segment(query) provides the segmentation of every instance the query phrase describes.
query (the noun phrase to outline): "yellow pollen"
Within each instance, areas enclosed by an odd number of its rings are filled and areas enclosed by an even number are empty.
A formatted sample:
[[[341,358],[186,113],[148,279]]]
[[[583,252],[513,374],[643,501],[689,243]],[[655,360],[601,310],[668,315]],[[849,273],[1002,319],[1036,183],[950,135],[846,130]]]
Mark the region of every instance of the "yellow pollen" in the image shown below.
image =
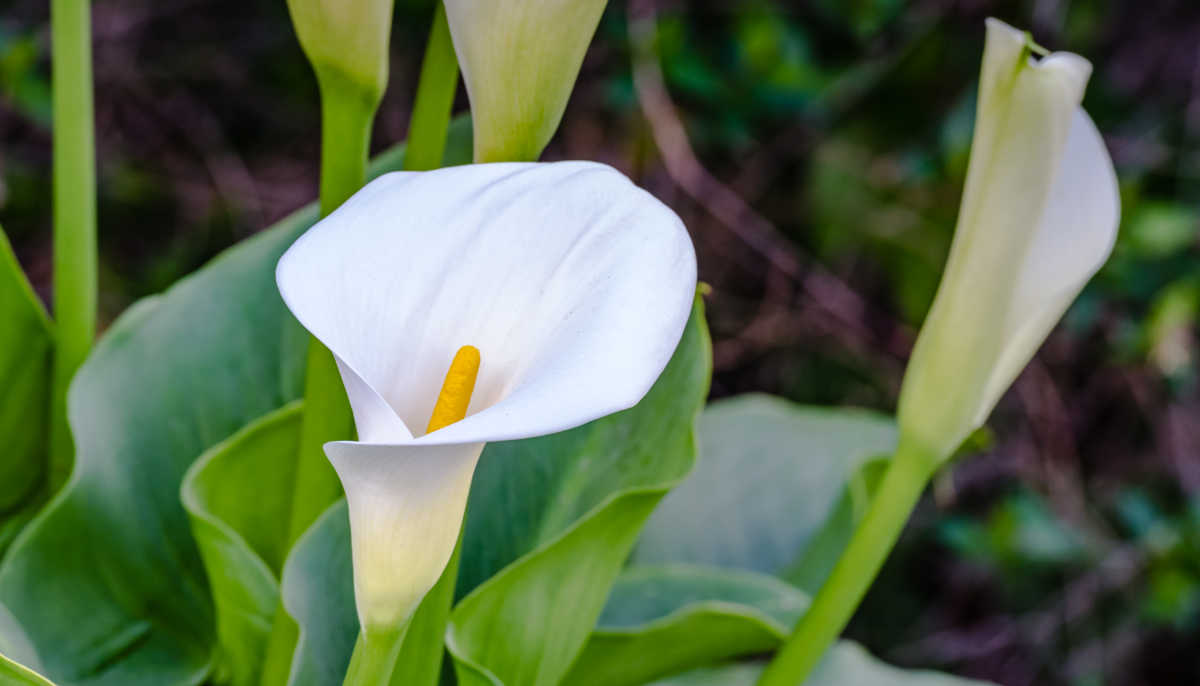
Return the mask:
[[[474,388],[480,363],[480,354],[477,348],[468,345],[459,348],[448,370],[427,428],[427,433],[431,433],[463,419],[466,415]]]

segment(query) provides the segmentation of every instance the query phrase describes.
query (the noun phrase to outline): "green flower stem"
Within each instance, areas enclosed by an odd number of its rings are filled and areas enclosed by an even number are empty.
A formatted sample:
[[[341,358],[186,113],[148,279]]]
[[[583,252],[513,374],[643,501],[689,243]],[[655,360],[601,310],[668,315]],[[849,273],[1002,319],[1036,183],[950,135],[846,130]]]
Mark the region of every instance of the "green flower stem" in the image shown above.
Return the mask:
[[[317,68],[322,108],[322,143],[319,200],[321,217],[327,216],[365,184],[371,130],[379,102],[379,96],[367,92],[336,71]]]
[[[270,633],[266,645],[260,681],[261,686],[284,686],[288,682],[292,661],[299,635],[299,627],[283,606],[281,600],[276,609]]]
[[[314,339],[310,343],[306,371],[305,408],[293,497],[288,548],[341,492],[340,485],[322,450],[323,443],[352,435],[353,419],[332,354]],[[322,217],[330,213],[365,183],[370,130],[378,102],[362,96],[335,74],[319,74],[322,98],[322,158],[320,204]],[[457,64],[443,6],[439,4],[429,38],[417,92],[404,163],[406,170],[435,169],[442,161],[458,74]],[[299,629],[280,602],[268,641],[261,680],[262,686],[280,686],[286,683]],[[427,620],[444,628],[455,584],[450,580],[445,611],[435,610]],[[449,565],[456,570],[445,578],[456,579],[457,552]],[[440,600],[444,594],[431,592]],[[402,641],[396,640],[396,651]]]
[[[361,633],[355,645],[344,681],[342,686],[390,686],[392,675],[409,624],[407,620],[403,626],[397,628],[377,629],[373,631]]]
[[[791,635],[760,677],[757,686],[797,686],[803,683],[847,624],[890,553],[940,460],[913,442],[902,440],[868,511],[836,565]]]
[[[352,438],[354,429],[352,412],[332,354],[316,338],[310,338],[306,363],[305,400],[296,470],[292,490],[291,512],[287,545],[288,550],[327,507],[341,496],[342,490],[336,474],[323,452],[324,442]],[[322,149],[319,200],[321,217],[328,215],[365,184],[371,130],[379,98],[368,96],[338,75],[318,70],[322,107]],[[281,604],[277,606],[271,632],[268,638],[261,680],[262,686],[279,686],[286,683],[299,629]]]
[[[304,416],[302,422],[298,463],[294,483],[288,547],[294,542],[341,493],[340,482],[324,454],[323,446],[326,442],[351,438],[353,434],[353,417],[333,356],[320,342],[313,337],[310,341],[306,368]],[[370,131],[378,104],[378,98],[366,96],[342,79],[319,72],[322,106],[322,150],[319,201],[321,216],[327,216],[365,184]]]
[[[360,633],[345,681],[346,686],[383,686],[392,683],[408,686],[433,686],[438,683],[444,655],[443,640],[454,596],[461,553],[462,535],[461,529],[459,540],[449,561],[439,580],[423,599],[404,629],[401,638],[391,647],[379,647],[380,640],[373,641],[376,650],[387,653],[371,658],[370,649]],[[458,80],[458,65],[451,38],[444,6],[439,1],[427,44],[411,119],[403,166],[405,170],[422,171],[440,167],[443,159],[449,122]],[[379,667],[367,666],[371,659],[378,659]]]
[[[90,11],[91,3],[85,0],[51,0],[51,15],[53,126],[53,308],[56,321],[56,348],[52,384],[49,447],[49,485],[53,493],[66,480],[72,467],[74,450],[66,413],[66,394],[71,378],[87,356],[95,336],[97,312],[96,192]]]
[[[403,165],[405,170],[422,171],[440,167],[444,154],[446,135],[458,81],[458,64],[451,37],[444,5],[439,1],[427,44],[410,122],[408,141]]]
[[[342,495],[341,486],[336,474],[324,454],[322,446],[328,441],[352,439],[354,433],[353,416],[333,356],[317,339],[310,338],[306,362],[305,411],[302,420],[298,458],[294,480],[289,533],[287,543],[288,549],[325,509]]]

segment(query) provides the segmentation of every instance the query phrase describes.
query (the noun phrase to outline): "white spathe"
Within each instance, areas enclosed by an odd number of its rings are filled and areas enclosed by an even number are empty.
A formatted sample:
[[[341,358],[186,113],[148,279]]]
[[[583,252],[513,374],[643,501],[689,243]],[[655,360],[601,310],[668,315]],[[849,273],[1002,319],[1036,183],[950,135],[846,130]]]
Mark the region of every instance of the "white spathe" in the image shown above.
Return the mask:
[[[697,285],[695,255],[685,228],[673,212],[611,167],[583,162],[472,165],[421,173],[392,173],[375,180],[297,240],[278,262],[277,283],[284,300],[299,321],[334,353],[353,409],[359,440],[329,443],[324,447],[346,490],[350,514],[356,599],[363,628],[393,625],[404,620],[440,575],[456,544],[474,468],[484,443],[560,432],[638,403],[662,371],[681,337]],[[482,362],[466,419],[423,436],[451,359],[463,344],[478,347]]]
[[[1080,104],[1092,67],[1084,58],[1068,53],[1054,53],[1040,60],[1033,58],[1027,34],[989,18],[969,168],[951,252],[934,303],[918,337],[901,392],[898,419],[903,433],[939,456],[947,457],[970,432],[979,427],[1086,283],[1105,262],[1115,242],[1120,213],[1117,179],[1101,136]]]
[[[557,129],[587,50],[607,2],[603,0],[445,0],[448,23],[470,101],[474,130],[475,160],[482,162],[536,159]]]

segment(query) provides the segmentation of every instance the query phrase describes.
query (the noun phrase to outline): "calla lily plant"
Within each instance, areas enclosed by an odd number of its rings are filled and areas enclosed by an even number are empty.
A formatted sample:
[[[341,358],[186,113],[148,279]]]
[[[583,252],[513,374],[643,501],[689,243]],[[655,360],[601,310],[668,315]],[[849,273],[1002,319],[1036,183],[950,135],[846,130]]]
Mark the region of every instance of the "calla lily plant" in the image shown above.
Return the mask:
[[[931,476],[973,429],[979,427],[1092,275],[1102,266],[1113,248],[1119,219],[1119,199],[1115,171],[1098,131],[1080,105],[1092,65],[1071,52],[1046,54],[1021,31],[989,18],[978,96],[977,114],[968,172],[951,251],[937,295],[917,340],[902,387],[898,411],[900,442],[868,513],[793,634],[759,681],[760,686],[790,686],[804,681],[849,620],[895,542]]]
[[[478,164],[385,174],[364,186],[374,118],[387,84],[394,0],[286,0],[321,93],[321,188],[318,206],[299,212],[112,324],[94,350],[96,245],[89,3],[52,0],[55,209],[53,323],[0,231],[0,442],[11,449],[0,473],[21,475],[0,500],[0,684],[138,686],[328,684],[433,686],[448,654],[459,684],[640,684],[762,654],[777,643],[757,618],[800,617],[769,665],[735,665],[739,684],[758,672],[761,686],[797,686],[812,675],[860,604],[933,476],[993,408],[1113,248],[1120,212],[1117,179],[1103,140],[1081,104],[1092,65],[1079,55],[1047,52],[1006,23],[988,20],[970,161],[948,264],[902,383],[896,425],[877,417],[756,398],[699,413],[712,378],[712,350],[697,292],[696,253],[679,216],[619,172],[595,162],[533,163],[556,131],[606,0],[443,0],[435,12],[406,145],[381,155],[375,169],[427,169],[474,159]],[[870,506],[846,542],[840,492],[857,495],[867,465],[840,460],[895,449],[881,480],[870,479]],[[861,650],[842,646],[821,668],[822,683],[858,684],[872,672],[894,682],[898,671],[867,669]],[[475,471],[488,445],[560,433],[636,405],[634,410],[561,437],[496,447],[474,493],[472,522],[504,524],[462,532]],[[696,459],[699,444],[719,478],[684,483],[674,518],[650,514]],[[767,486],[779,489],[767,505],[810,498],[790,483],[829,491],[813,508],[741,512]],[[460,64],[471,105],[472,139],[450,121]],[[794,483],[756,465],[778,451],[799,471],[827,462]],[[675,546],[683,519],[723,524]],[[272,265],[281,299],[314,339],[301,339],[269,284]],[[749,466],[747,485],[729,490],[727,475]],[[790,583],[822,584],[811,602]],[[945,677],[910,674],[911,683],[951,683]],[[347,511],[354,596],[345,564]],[[323,216],[279,257],[299,228]]]
[[[325,449],[345,488],[350,514],[356,603],[365,639],[403,623],[445,568],[458,538],[473,472],[485,444],[563,431],[637,403],[662,371],[679,340],[689,314],[696,283],[696,258],[685,228],[673,212],[611,168],[596,163],[566,162],[550,164],[511,163],[467,166],[422,173],[392,173],[374,181],[301,237],[281,258],[277,271],[278,290],[299,321],[334,353],[353,409],[359,440],[328,443]]]

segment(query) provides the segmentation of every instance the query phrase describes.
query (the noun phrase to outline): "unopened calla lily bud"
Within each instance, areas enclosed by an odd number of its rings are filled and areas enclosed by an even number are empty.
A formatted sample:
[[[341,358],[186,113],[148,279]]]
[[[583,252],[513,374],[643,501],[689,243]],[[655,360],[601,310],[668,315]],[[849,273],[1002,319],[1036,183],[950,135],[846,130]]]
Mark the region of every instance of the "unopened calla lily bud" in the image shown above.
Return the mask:
[[[945,459],[971,431],[980,426],[1088,280],[1106,260],[1114,244],[1119,217],[1119,198],[1115,171],[1101,137],[1080,104],[1092,67],[1088,61],[1071,53],[1054,53],[1037,60],[1028,35],[992,18],[988,23],[970,162],[952,248],[934,303],[920,332],[902,388],[898,414],[902,435],[932,455]]]
[[[388,72],[388,48],[394,0],[288,0],[289,11],[302,48],[312,64],[323,89],[351,86],[356,94],[374,104],[381,98],[386,85]]]
[[[605,0],[445,0],[448,22],[470,100],[474,129],[475,161],[480,162],[536,160],[559,125],[587,49],[605,6]]]
[[[690,313],[696,282],[695,255],[686,231],[675,214],[614,169],[595,163],[565,162],[550,164],[490,164],[388,174],[371,183],[301,237],[280,259],[276,278],[283,299],[301,323],[334,353],[352,406],[359,440],[327,443],[325,449],[344,486],[349,508],[356,603],[365,636],[400,625],[441,575],[456,544],[475,467],[485,443],[556,433],[636,404],[650,388],[674,352]]]

